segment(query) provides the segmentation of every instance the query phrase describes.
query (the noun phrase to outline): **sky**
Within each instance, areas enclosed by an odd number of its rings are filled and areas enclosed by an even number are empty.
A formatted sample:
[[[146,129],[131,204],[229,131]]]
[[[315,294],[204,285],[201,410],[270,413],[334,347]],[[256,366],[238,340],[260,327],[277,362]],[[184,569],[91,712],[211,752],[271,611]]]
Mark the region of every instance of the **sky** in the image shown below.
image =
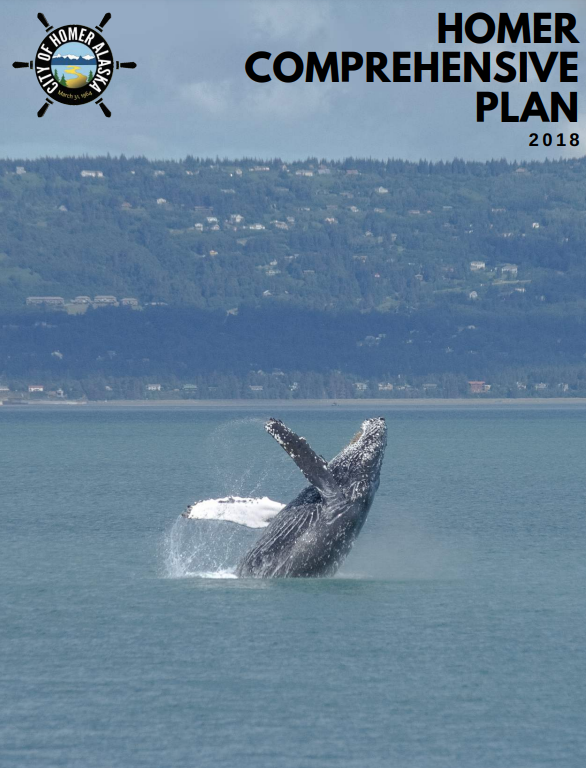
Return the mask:
[[[485,1],[482,5],[440,0],[139,0],[118,0],[114,3],[48,0],[43,4],[29,0],[2,0],[0,11],[0,65],[5,75],[0,79],[0,157],[29,159],[41,156],[99,155],[105,154],[179,159],[186,156],[239,158],[243,157],[295,159],[361,157],[442,160],[454,159],[483,160],[505,157],[510,161],[583,156],[583,148],[528,147],[530,132],[560,133],[582,132],[586,148],[586,116],[580,100],[585,98],[583,82],[559,84],[556,77],[546,84],[366,83],[363,71],[351,76],[350,83],[253,83],[243,69],[247,57],[259,49],[271,52],[296,51],[303,59],[308,51],[316,51],[321,58],[329,51],[382,51],[390,58],[393,51],[473,50],[479,57],[482,52],[538,50],[543,61],[551,49],[581,52],[586,34],[586,4],[584,0],[516,2]],[[113,116],[108,120],[94,103],[76,107],[54,104],[41,120],[35,116],[45,97],[32,71],[12,69],[13,60],[31,60],[46,32],[36,16],[41,9],[53,27],[79,22],[94,28],[108,10],[113,16],[103,32],[117,61],[136,60],[138,69],[116,71],[104,99]],[[468,14],[481,10],[494,16],[506,12],[515,20],[519,12],[568,12],[576,15],[579,45],[466,44],[439,45],[437,32],[438,12]],[[539,90],[548,105],[551,88],[567,96],[570,90],[579,91],[579,123],[501,123],[498,111],[488,114],[484,123],[476,123],[476,90],[509,91],[512,108],[519,115],[531,90]]]

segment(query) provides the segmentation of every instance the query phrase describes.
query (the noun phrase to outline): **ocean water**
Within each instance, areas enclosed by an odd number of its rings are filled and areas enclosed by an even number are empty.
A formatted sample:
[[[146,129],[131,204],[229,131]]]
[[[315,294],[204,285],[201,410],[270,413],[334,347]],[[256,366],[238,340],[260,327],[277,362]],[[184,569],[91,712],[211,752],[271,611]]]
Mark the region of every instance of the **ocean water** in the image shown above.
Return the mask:
[[[436,409],[388,410],[389,441],[380,489],[361,537],[337,578],[322,580],[253,581],[228,578],[239,554],[259,533],[229,523],[183,520],[179,514],[195,499],[238,493],[288,501],[305,483],[295,466],[261,428],[266,415],[280,416],[327,458],[338,452],[372,411],[331,409],[240,412],[236,410],[0,409],[0,766],[6,767],[281,768],[470,768],[581,767],[586,764],[586,409]]]

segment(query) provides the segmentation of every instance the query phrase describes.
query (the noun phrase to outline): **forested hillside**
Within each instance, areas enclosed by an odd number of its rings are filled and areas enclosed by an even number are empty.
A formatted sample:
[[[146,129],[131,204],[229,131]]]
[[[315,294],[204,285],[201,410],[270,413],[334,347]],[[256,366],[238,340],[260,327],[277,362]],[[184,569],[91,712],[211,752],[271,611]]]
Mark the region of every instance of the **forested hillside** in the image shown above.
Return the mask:
[[[19,308],[30,295],[58,295],[68,301],[77,295],[104,294],[206,309],[224,309],[275,302],[316,309],[394,310],[448,302],[511,302],[524,304],[582,302],[586,288],[584,245],[586,233],[586,160],[512,165],[505,162],[477,163],[418,163],[353,160],[321,164],[317,159],[285,165],[279,161],[208,162],[189,158],[182,162],[150,162],[144,159],[78,158],[74,159],[0,162],[0,301],[4,307]],[[486,266],[473,270],[470,263],[476,261]]]
[[[277,160],[150,162],[138,157],[0,161],[0,386],[13,397],[35,383],[63,397],[354,397],[586,395],[586,159],[526,164],[453,162],[432,164],[350,159],[340,163],[313,161],[285,164]],[[42,302],[53,296],[52,309]]]

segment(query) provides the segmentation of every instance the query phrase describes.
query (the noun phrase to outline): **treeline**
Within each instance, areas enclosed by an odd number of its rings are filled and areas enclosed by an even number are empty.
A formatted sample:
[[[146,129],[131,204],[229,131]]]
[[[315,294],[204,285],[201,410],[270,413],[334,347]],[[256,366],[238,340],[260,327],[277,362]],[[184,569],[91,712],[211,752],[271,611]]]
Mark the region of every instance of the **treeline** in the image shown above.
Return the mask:
[[[237,314],[155,306],[142,311],[120,308],[89,309],[85,315],[73,316],[61,311],[4,313],[0,317],[0,381],[15,391],[26,390],[30,384],[41,384],[47,389],[61,388],[72,397],[84,395],[93,399],[159,397],[356,397],[465,396],[471,379],[491,384],[490,393],[495,396],[586,394],[586,319],[580,311],[562,313],[554,309],[526,312],[512,308],[498,315],[474,305],[396,313],[324,312],[281,307],[243,308]],[[147,389],[149,384],[161,385],[161,391]]]

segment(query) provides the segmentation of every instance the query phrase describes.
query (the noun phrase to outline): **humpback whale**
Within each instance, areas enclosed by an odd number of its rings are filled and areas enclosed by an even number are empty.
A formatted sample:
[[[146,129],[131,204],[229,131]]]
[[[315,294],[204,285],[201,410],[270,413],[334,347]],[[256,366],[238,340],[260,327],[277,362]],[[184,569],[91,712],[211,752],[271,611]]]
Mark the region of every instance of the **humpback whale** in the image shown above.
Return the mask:
[[[316,577],[333,576],[349,552],[364,523],[379,485],[381,467],[386,445],[386,425],[383,417],[365,420],[351,442],[329,462],[314,452],[305,439],[295,434],[279,420],[270,419],[265,426],[268,433],[275,438],[293,460],[310,484],[272,519],[260,538],[240,562],[237,568],[237,576],[258,578],[281,577]]]

